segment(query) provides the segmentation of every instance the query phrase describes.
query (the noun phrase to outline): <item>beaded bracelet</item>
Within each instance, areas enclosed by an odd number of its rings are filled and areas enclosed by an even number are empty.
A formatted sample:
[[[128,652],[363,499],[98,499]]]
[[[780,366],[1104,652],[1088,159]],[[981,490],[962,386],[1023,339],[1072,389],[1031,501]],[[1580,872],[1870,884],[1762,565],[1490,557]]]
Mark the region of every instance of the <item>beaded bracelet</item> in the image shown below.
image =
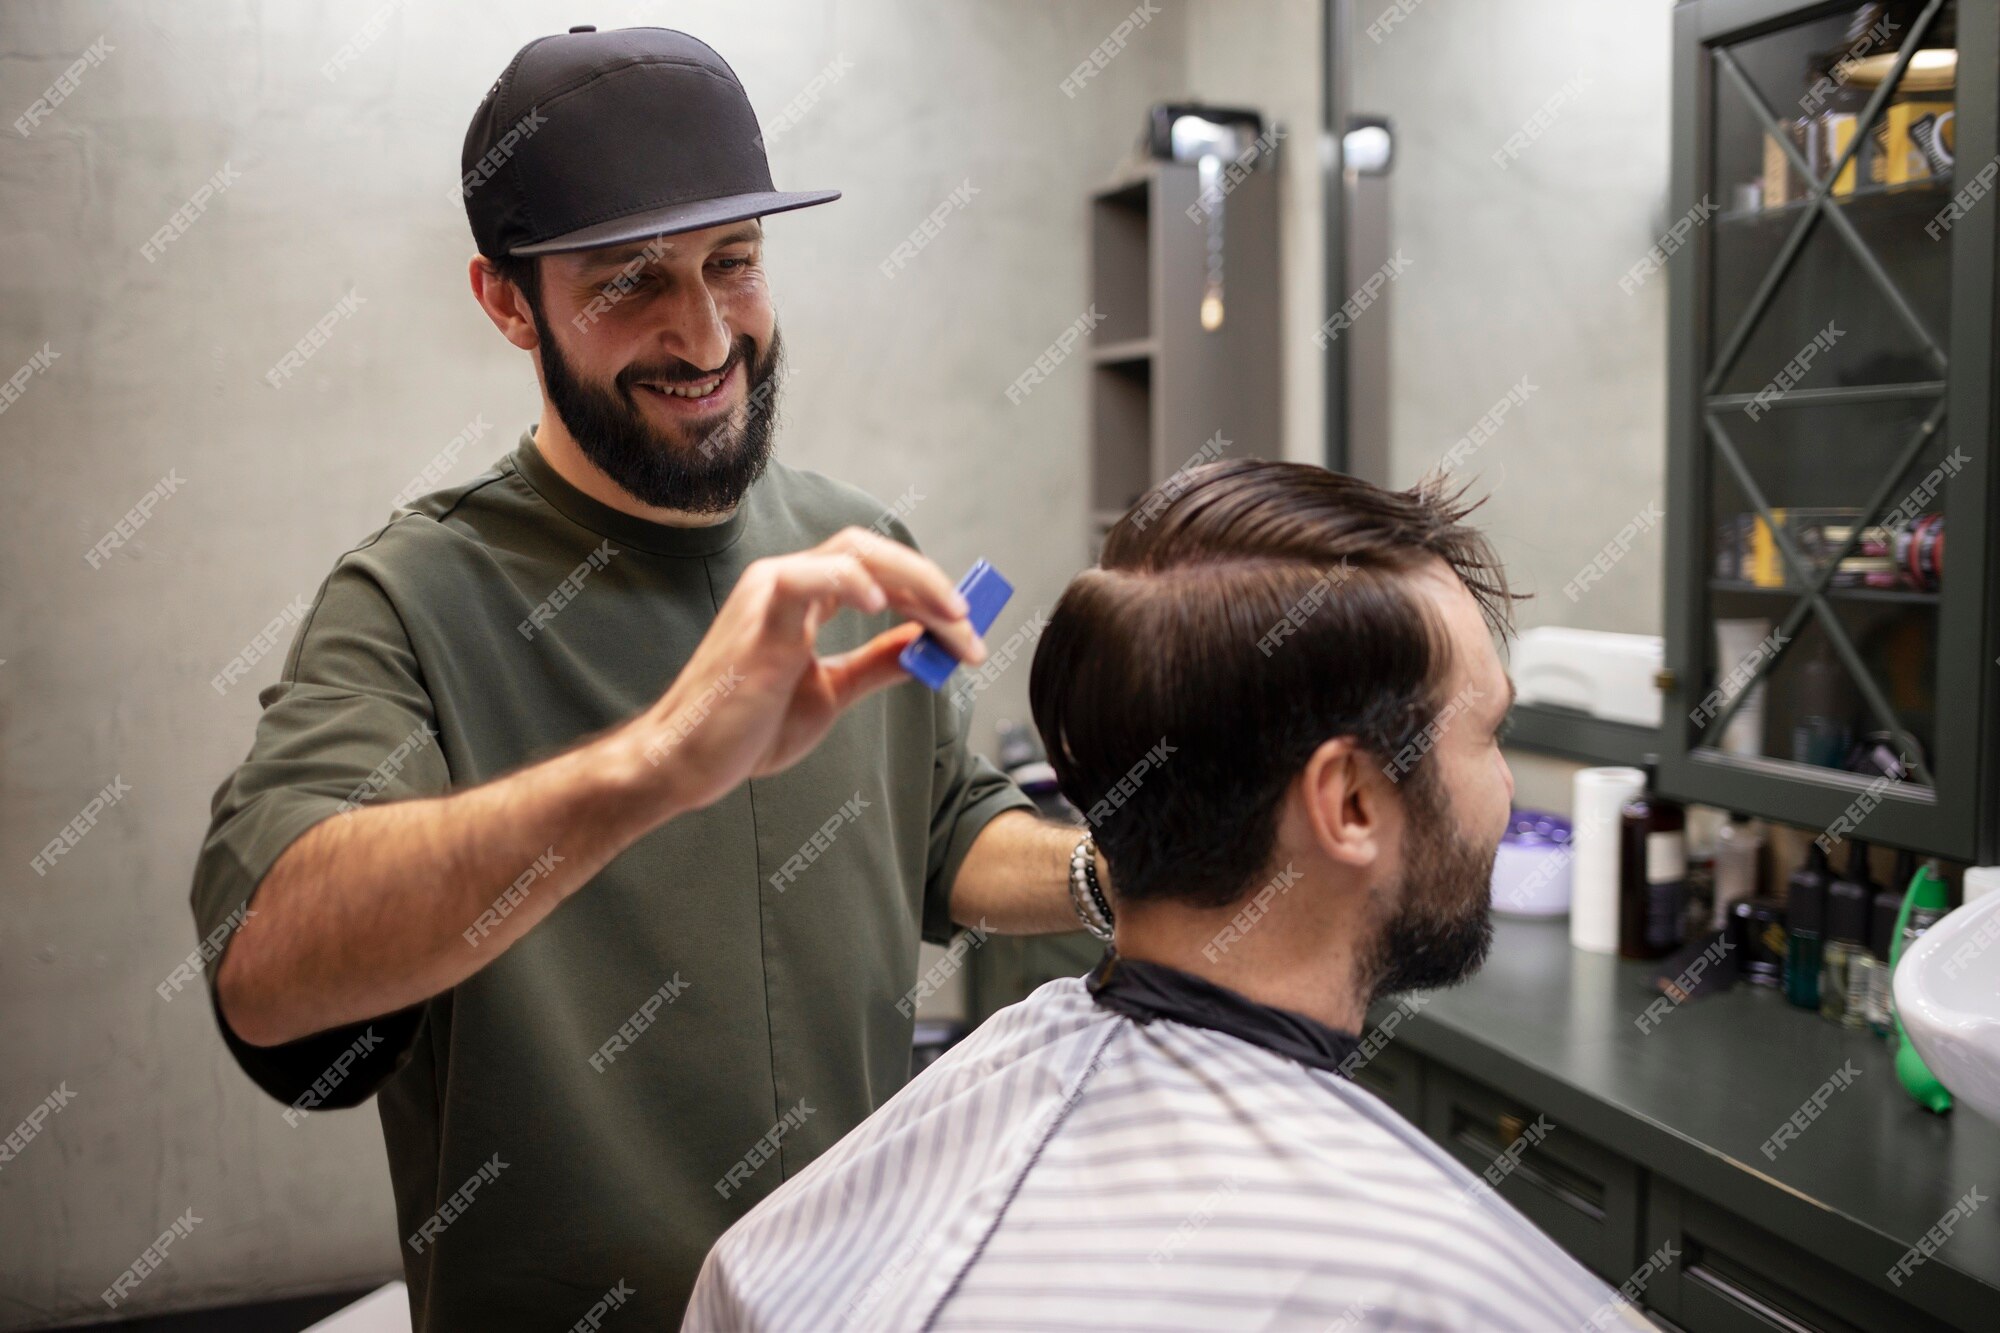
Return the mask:
[[[1080,837],[1071,854],[1069,882],[1072,905],[1085,929],[1101,942],[1110,943],[1113,938],[1113,914],[1096,874],[1094,840],[1087,829]]]

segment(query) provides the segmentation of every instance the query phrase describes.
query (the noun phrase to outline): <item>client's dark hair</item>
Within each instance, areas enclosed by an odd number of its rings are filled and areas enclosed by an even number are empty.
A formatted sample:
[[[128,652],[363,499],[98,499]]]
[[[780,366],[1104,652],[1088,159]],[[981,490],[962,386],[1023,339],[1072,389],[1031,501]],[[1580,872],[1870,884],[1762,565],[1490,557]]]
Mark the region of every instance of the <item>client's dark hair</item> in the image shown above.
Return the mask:
[[[1273,857],[1278,809],[1286,788],[1324,740],[1349,735],[1386,763],[1436,716],[1449,668],[1449,639],[1429,604],[1408,580],[1435,557],[1465,582],[1494,631],[1510,627],[1512,599],[1501,565],[1484,536],[1461,521],[1476,507],[1435,479],[1400,493],[1306,464],[1238,459],[1188,470],[1148,494],[1109,531],[1098,566],[1080,573],[1061,597],[1037,645],[1029,684],[1032,709],[1064,794],[1090,821],[1121,901],[1175,898],[1211,908],[1228,905],[1251,890]],[[1404,785],[1435,782],[1430,765],[1418,764]]]

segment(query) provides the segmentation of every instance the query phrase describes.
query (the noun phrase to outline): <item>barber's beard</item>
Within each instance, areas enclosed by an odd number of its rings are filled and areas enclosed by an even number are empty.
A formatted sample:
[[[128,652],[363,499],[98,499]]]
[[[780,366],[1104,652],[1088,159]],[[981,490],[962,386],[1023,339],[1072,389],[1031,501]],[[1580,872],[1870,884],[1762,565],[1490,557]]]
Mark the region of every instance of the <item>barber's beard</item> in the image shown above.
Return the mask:
[[[1435,773],[1412,772],[1404,781],[1407,814],[1404,865],[1397,909],[1378,931],[1363,961],[1362,977],[1371,983],[1371,999],[1414,990],[1428,990],[1452,985],[1471,975],[1484,961],[1491,946],[1490,886],[1496,848],[1475,845],[1460,834],[1442,784]]]
[[[783,347],[776,328],[762,358],[747,334],[736,341],[727,364],[744,366],[747,392],[739,404],[710,425],[669,435],[658,428],[637,400],[637,381],[688,378],[684,364],[676,371],[652,366],[627,366],[608,389],[579,377],[536,310],[546,391],[560,419],[585,456],[621,488],[643,504],[700,514],[724,513],[733,508],[763,472],[770,456]]]

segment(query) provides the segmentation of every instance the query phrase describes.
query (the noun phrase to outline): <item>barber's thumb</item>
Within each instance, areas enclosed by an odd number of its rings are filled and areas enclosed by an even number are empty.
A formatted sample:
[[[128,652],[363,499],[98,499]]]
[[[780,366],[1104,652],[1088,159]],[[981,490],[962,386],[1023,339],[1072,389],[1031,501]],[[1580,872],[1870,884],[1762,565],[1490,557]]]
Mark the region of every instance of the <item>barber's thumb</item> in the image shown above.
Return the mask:
[[[824,659],[823,664],[830,677],[838,706],[843,707],[882,688],[910,679],[909,674],[897,660],[901,652],[922,633],[922,625],[908,622],[878,635],[860,647],[849,652]]]

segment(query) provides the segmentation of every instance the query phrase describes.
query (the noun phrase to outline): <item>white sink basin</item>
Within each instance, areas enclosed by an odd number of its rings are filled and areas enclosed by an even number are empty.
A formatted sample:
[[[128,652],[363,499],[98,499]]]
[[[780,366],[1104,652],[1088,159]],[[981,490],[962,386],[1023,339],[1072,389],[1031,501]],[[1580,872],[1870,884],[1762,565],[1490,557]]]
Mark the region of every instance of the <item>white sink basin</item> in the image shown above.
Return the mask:
[[[1906,953],[1894,973],[1894,996],[1904,1030],[1933,1074],[1958,1100],[1993,1121],[2000,1122],[2000,893],[1990,893],[1938,920]]]

